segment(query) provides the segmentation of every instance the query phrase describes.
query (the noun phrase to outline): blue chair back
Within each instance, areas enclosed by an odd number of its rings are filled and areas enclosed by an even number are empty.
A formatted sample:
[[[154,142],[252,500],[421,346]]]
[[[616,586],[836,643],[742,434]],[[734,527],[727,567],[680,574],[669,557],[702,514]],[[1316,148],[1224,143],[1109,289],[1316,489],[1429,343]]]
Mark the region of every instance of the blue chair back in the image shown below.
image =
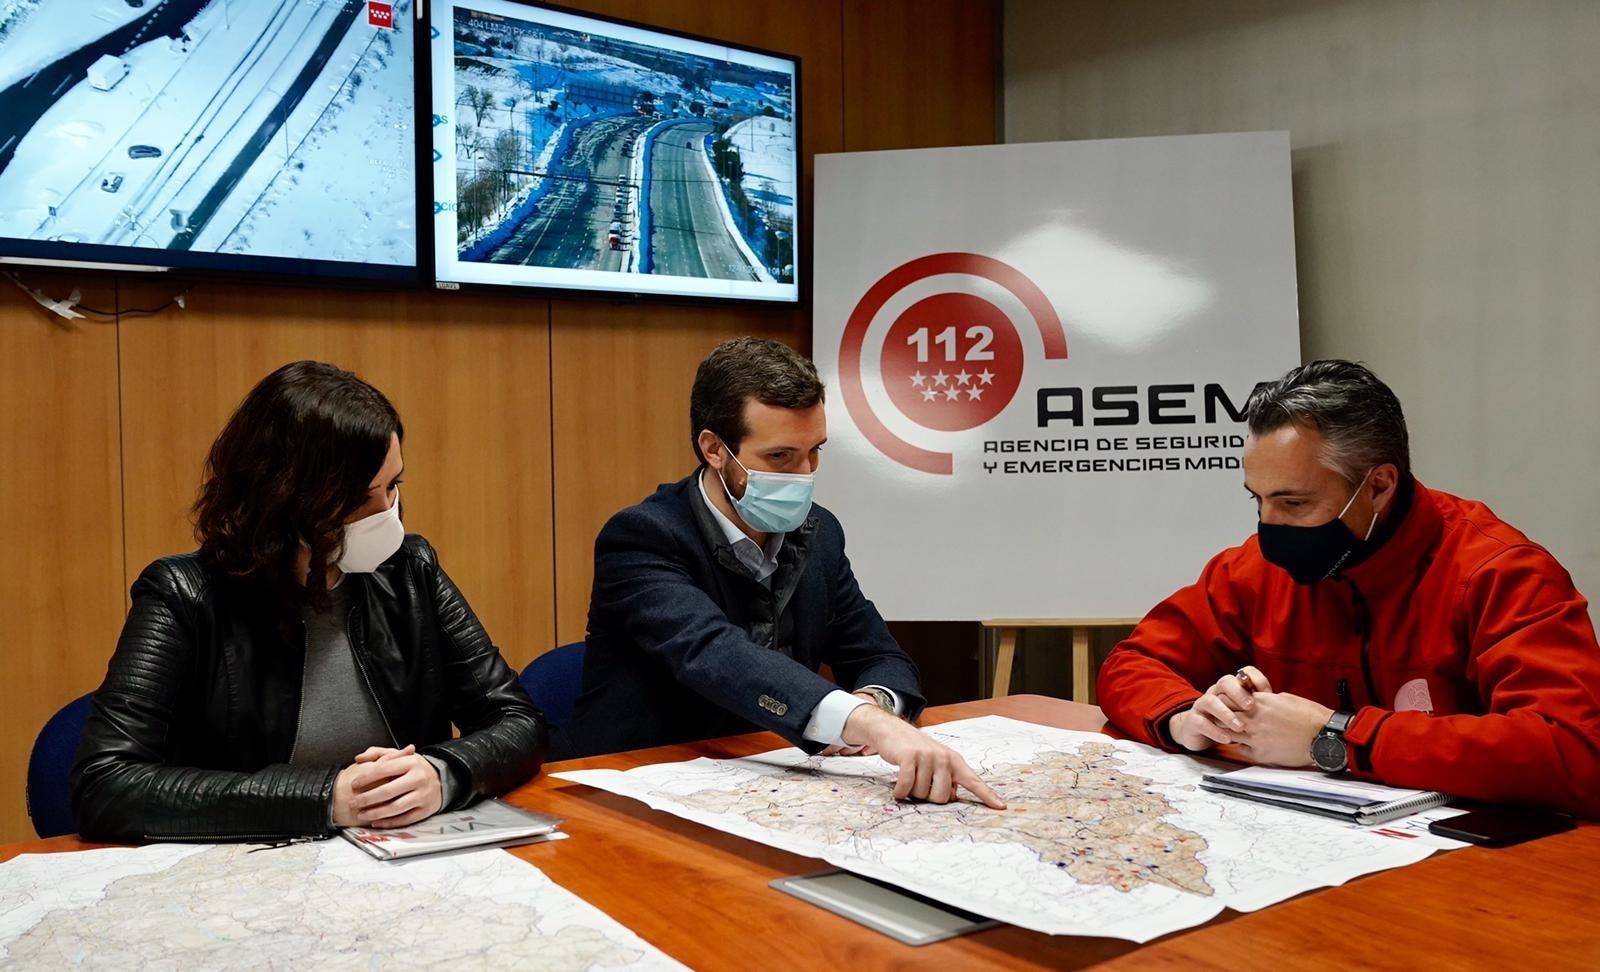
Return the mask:
[[[90,695],[84,695],[61,708],[43,727],[32,749],[27,773],[26,794],[27,809],[37,835],[42,838],[74,833],[76,829],[70,798],[70,772],[90,709]]]
[[[555,648],[531,661],[519,676],[522,684],[553,728],[559,729],[571,720],[581,687],[585,642],[576,642]]]

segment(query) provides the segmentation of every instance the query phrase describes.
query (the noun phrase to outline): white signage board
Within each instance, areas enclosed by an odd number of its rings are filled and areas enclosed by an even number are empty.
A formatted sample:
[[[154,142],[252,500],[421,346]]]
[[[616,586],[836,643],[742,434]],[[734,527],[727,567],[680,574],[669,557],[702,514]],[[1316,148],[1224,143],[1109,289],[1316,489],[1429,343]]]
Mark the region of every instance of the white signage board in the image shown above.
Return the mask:
[[[887,618],[901,620],[1136,617],[1196,576],[1209,556],[1246,538],[1256,521],[1240,467],[1243,404],[1256,383],[1300,363],[1288,134],[1268,132],[840,154],[817,157],[814,357],[828,387],[829,440],[818,478],[818,500],[841,517],[862,588]]]

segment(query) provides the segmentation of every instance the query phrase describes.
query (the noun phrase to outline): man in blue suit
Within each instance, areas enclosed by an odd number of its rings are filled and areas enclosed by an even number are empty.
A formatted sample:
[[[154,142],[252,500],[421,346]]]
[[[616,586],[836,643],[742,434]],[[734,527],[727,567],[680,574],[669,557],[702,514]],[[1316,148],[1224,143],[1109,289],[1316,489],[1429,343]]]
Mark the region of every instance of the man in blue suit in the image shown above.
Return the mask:
[[[700,465],[693,474],[612,517],[597,539],[582,692],[572,722],[557,736],[557,753],[569,757],[683,742],[766,729],[809,751],[830,755],[875,754],[900,768],[895,795],[948,803],[962,787],[997,809],[1004,805],[959,756],[912,725],[925,705],[917,670],[860,590],[844,552],[844,535],[837,518],[811,500],[812,482],[826,434],[822,384],[812,363],[778,342],[739,337],[715,348],[698,369],[690,400],[691,440]],[[824,663],[848,692],[817,673]]]

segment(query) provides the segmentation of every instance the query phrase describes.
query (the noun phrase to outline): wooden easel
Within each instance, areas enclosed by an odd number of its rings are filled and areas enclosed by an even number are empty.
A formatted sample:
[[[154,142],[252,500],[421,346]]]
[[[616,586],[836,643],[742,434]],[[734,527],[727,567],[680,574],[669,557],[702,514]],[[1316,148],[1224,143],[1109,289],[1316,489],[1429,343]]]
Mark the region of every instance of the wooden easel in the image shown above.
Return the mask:
[[[1094,618],[1090,619],[1001,619],[980,621],[984,629],[998,631],[998,650],[990,698],[999,698],[1008,695],[1015,661],[1017,641],[1021,628],[1061,628],[1072,632],[1072,701],[1090,704],[1094,703],[1094,681],[1097,675],[1091,640],[1093,629],[1100,628],[1133,627],[1139,623],[1140,618]]]

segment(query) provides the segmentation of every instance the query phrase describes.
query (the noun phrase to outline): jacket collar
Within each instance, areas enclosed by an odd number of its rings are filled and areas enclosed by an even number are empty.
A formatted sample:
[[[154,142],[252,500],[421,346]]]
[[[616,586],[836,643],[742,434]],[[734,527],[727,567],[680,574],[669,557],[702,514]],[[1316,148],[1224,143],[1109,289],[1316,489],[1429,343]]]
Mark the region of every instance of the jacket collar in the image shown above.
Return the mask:
[[[745,569],[733,551],[727,535],[716,521],[699,486],[702,466],[676,485],[676,489],[682,502],[688,509],[702,539],[718,565],[741,576],[746,576]],[[808,557],[811,539],[820,524],[816,515],[809,515],[803,524],[795,530],[782,535],[783,542],[777,553],[780,571],[786,566],[793,570],[802,569]]]
[[[1419,482],[1412,480],[1413,490],[1409,506],[1387,540],[1365,559],[1342,572],[1369,596],[1381,596],[1390,591],[1410,589],[1408,581],[1429,563],[1443,533],[1444,525],[1442,514],[1432,492]]]
[[[765,546],[759,547],[733,521],[714,505],[705,487],[706,467],[702,466],[700,472],[695,477],[703,507],[708,510],[726,541],[737,552],[744,546],[746,560],[756,557],[760,566],[770,565],[775,570],[778,554],[784,543],[784,533],[769,534]],[[757,564],[749,564],[751,570],[757,569]]]

